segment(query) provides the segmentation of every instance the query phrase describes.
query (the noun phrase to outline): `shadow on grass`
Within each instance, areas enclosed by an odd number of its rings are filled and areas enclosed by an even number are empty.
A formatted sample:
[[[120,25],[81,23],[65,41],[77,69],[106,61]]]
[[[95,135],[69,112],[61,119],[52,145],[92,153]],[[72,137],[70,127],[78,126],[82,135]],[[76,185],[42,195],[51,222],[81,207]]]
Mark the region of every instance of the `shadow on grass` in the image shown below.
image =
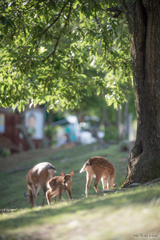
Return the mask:
[[[138,205],[143,205],[144,203],[148,203],[155,199],[159,198],[159,187],[158,185],[151,188],[141,188],[130,190],[126,192],[102,196],[91,196],[87,199],[85,198],[67,202],[61,203],[52,204],[51,206],[40,208],[27,209],[19,211],[13,214],[11,218],[1,219],[0,226],[1,232],[7,233],[7,229],[11,230],[16,228],[20,228],[27,227],[34,225],[49,224],[52,222],[51,218],[58,217],[55,220],[63,218],[63,214],[69,216],[79,211],[86,211],[86,215],[91,210],[98,211],[101,209],[108,209],[112,212],[124,207],[130,207]]]

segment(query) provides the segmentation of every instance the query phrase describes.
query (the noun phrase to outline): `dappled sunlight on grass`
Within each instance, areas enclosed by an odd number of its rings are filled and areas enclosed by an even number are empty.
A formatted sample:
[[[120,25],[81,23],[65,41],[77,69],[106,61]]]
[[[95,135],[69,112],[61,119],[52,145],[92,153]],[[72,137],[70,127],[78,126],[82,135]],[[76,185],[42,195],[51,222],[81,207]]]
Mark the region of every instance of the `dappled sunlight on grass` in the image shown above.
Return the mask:
[[[98,146],[96,150],[90,145],[86,147],[78,146],[72,150],[60,150],[56,152],[53,160],[53,155],[28,161],[27,164],[29,168],[41,161],[47,161],[53,164],[57,170],[57,176],[62,171],[69,174],[73,169],[74,173],[73,180],[72,195],[74,200],[70,200],[64,191],[61,202],[55,203],[53,198],[50,206],[36,207],[32,209],[28,207],[27,199],[24,198],[23,193],[26,189],[26,183],[25,179],[27,171],[19,172],[12,174],[0,173],[0,183],[1,191],[0,206],[6,209],[6,213],[0,214],[0,239],[15,240],[19,239],[26,240],[39,239],[81,240],[85,239],[90,240],[111,240],[119,239],[128,240],[133,239],[139,234],[152,234],[159,235],[160,226],[160,184],[152,184],[151,186],[139,187],[120,192],[103,194],[97,195],[94,190],[92,181],[89,191],[89,197],[85,198],[86,173],[79,174],[79,171],[86,160],[93,156],[102,156],[106,158],[114,164],[116,169],[116,182],[119,188],[125,179],[127,163],[127,156],[125,152],[120,152],[118,146],[112,146],[107,149]],[[37,198],[37,205],[41,204],[43,195],[42,190]],[[101,182],[98,189],[102,189]],[[160,239],[158,236],[153,239]],[[58,156],[56,160],[56,155]]]
[[[105,238],[106,231],[111,238],[123,234],[125,240],[130,233],[136,234],[140,233],[142,228],[146,232],[154,230],[155,234],[158,234],[158,227],[160,223],[160,199],[159,192],[160,186],[157,184],[150,188],[144,187],[140,187],[123,192],[98,196],[89,196],[91,197],[70,201],[66,201],[41,208],[41,207],[30,209],[21,210],[17,212],[9,214],[4,214],[1,218],[1,223],[3,227],[3,233],[8,236],[12,235],[19,236],[23,228],[24,237],[31,234],[36,234],[38,228],[39,235],[37,239],[41,239],[41,232],[50,238],[54,234],[61,239],[68,239],[66,236],[71,232],[70,239],[74,238],[78,232],[82,232],[82,236],[75,239],[83,239],[83,236],[88,236],[87,239],[96,239],[96,237],[101,236],[100,240]],[[116,239],[122,239],[121,237]]]

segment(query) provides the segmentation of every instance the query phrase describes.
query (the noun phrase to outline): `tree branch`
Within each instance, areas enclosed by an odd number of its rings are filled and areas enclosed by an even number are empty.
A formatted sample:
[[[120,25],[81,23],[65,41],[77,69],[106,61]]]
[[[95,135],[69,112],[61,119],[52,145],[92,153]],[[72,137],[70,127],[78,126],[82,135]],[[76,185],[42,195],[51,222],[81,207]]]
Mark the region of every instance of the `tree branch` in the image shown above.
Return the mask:
[[[104,57],[107,62],[114,68],[116,67],[107,59],[106,54],[106,45],[107,45],[105,40],[104,39],[105,47],[105,53]]]
[[[97,24],[99,27],[100,29],[100,24],[97,17],[96,8],[95,11],[95,19],[97,23]]]
[[[43,32],[38,44],[36,45],[39,45],[40,41],[43,36],[47,31],[49,28],[50,28],[57,22],[61,15],[64,9],[67,5],[69,1],[69,0],[64,4],[64,5],[61,10],[59,14],[55,20],[43,31],[45,32]]]
[[[54,56],[56,50],[58,46],[60,38],[60,34],[59,36],[56,43],[54,50],[47,56],[45,60],[48,59],[52,54]],[[69,26],[69,20],[71,13],[72,7],[72,3],[70,6],[69,12],[67,17],[67,21],[66,22],[63,29],[65,29],[68,24]],[[54,61],[53,62],[54,64]]]
[[[69,0],[64,4],[64,5],[61,10],[56,19],[43,31],[41,37],[40,37],[36,46],[32,54],[34,55],[34,54],[39,46],[40,43],[42,38],[49,28],[50,28],[57,22],[61,15],[64,9],[67,5],[69,1]],[[29,55],[23,62],[23,65],[30,57]],[[25,49],[25,46],[21,53],[22,55],[22,53]],[[31,39],[29,43],[33,42],[32,41],[32,39]],[[52,54],[53,53],[49,54],[52,55]]]
[[[110,16],[114,18],[118,18],[121,14],[122,12],[123,14],[123,12],[122,8],[121,8],[117,6],[113,7],[105,9],[100,9],[104,11],[108,14],[108,12],[111,12],[116,14],[110,15]]]
[[[54,56],[56,50],[58,46],[60,38],[60,34],[56,42],[54,49],[45,59],[46,61],[52,54]]]
[[[53,71],[55,57],[55,53],[58,46],[61,35],[60,37],[60,34],[57,40],[53,51],[49,54],[45,60],[47,59],[52,55],[53,56],[52,65],[52,69]],[[69,12],[67,18],[67,20],[65,24],[63,29],[64,29],[68,26],[67,25],[69,26],[69,20],[71,13],[72,8],[72,4],[70,4],[70,7]],[[44,90],[45,89],[48,82],[50,78],[50,76],[49,76],[46,81],[45,84]]]
[[[106,45],[107,45],[105,40],[103,39],[105,46],[105,52],[104,57],[107,62],[113,67],[114,67],[112,63],[107,59],[106,54]],[[96,12],[96,8],[95,11],[95,19],[99,28],[101,28],[101,26],[98,20],[97,13]]]

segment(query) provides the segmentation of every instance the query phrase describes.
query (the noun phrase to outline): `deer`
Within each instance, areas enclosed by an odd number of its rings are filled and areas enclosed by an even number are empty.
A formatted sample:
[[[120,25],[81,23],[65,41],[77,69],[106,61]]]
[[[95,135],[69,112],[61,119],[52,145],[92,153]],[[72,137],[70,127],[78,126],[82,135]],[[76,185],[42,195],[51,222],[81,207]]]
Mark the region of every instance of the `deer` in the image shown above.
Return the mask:
[[[35,207],[36,205],[36,197],[37,197],[39,193],[40,187],[42,188],[44,194],[42,204],[43,207],[46,199],[46,192],[47,190],[46,185],[48,181],[49,180],[55,176],[56,172],[56,171],[55,167],[51,164],[47,162],[41,162],[33,167],[33,168],[29,170],[26,177],[26,181],[28,189],[28,194],[26,193],[24,193],[25,197],[29,198],[28,199],[29,204],[31,207]]]
[[[81,173],[84,171],[86,171],[86,188],[85,192],[87,198],[88,196],[89,187],[93,177],[95,177],[95,180],[93,185],[95,190],[97,193],[99,192],[98,185],[101,179],[103,187],[103,189],[108,189],[111,187],[115,187],[117,186],[116,183],[114,185],[114,179],[116,175],[116,171],[114,165],[106,159],[102,157],[96,156],[95,157],[91,157],[90,159],[86,161],[80,172]]]
[[[65,174],[61,172],[61,175],[63,176],[58,176],[54,177],[48,181],[47,185],[49,189],[46,193],[46,196],[48,204],[49,205],[51,204],[51,200],[52,198],[57,196],[58,194],[58,201],[60,201],[63,191],[65,190],[72,201],[71,186],[72,188],[72,177],[74,173],[73,171],[69,174]]]

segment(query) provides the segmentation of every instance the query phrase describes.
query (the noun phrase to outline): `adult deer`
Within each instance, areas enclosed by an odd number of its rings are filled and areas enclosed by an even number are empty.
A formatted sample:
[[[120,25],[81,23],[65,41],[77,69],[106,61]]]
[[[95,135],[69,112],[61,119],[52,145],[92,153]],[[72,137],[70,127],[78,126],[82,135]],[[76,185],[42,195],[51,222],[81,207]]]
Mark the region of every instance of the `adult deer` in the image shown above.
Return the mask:
[[[43,162],[34,166],[27,174],[26,179],[28,190],[28,195],[27,193],[23,194],[26,196],[24,197],[28,197],[28,201],[30,206],[32,207],[36,206],[36,197],[38,196],[40,188],[41,187],[44,193],[42,205],[43,206],[45,202],[46,196],[46,190],[47,192],[46,186],[47,182],[53,177],[55,176],[56,172],[56,171],[55,167],[51,164],[47,162]]]
[[[62,176],[58,176],[54,177],[48,181],[47,185],[49,189],[46,193],[46,197],[47,199],[48,205],[50,205],[52,197],[54,197],[58,194],[59,196],[58,201],[60,201],[63,191],[66,190],[66,191],[71,200],[72,198],[71,190],[72,184],[72,177],[74,173],[73,171],[69,174],[60,173],[62,174]]]
[[[95,177],[95,180],[93,185],[97,193],[99,191],[98,186],[98,185],[101,179],[103,187],[103,189],[106,189],[110,187],[116,187],[116,184],[114,184],[114,180],[116,173],[116,171],[114,165],[106,159],[102,157],[92,157],[86,162],[80,171],[80,173],[84,171],[86,171],[87,175],[86,176],[86,197],[88,197],[88,195],[89,187],[93,177]],[[106,184],[107,182],[107,186]]]

